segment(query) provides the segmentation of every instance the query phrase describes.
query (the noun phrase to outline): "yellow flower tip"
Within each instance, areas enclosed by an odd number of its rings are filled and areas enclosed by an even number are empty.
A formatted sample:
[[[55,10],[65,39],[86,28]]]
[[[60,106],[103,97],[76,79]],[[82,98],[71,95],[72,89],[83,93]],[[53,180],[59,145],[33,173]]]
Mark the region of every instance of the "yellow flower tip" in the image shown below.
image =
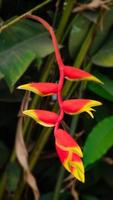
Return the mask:
[[[24,113],[23,114],[29,117],[30,117],[36,121],[37,123],[41,124],[39,119],[35,112],[35,110],[26,110],[22,112]]]
[[[71,165],[73,167],[75,167],[74,171],[72,171],[73,176],[77,179],[83,183],[85,182],[85,174],[84,167],[82,162],[72,162]]]
[[[100,84],[104,84],[101,80],[96,77],[92,75],[91,77],[88,77],[88,79],[96,82]]]
[[[30,84],[23,84],[25,85],[21,85],[16,88],[18,89],[28,90],[30,88]]]
[[[101,102],[93,100],[89,100],[89,102],[81,109],[84,111],[88,113],[91,117],[92,118],[94,118],[94,116],[92,112],[93,111],[97,111],[91,107],[97,106],[101,106],[103,104]]]
[[[91,107],[96,106],[101,106],[102,104],[102,102],[94,100],[89,100],[88,104],[87,105]]]
[[[33,118],[35,117],[35,115],[34,110],[26,110],[22,112],[24,113],[23,114],[27,116],[29,116]]]
[[[94,117],[93,113],[89,110],[85,111],[90,115],[91,118],[95,118]]]

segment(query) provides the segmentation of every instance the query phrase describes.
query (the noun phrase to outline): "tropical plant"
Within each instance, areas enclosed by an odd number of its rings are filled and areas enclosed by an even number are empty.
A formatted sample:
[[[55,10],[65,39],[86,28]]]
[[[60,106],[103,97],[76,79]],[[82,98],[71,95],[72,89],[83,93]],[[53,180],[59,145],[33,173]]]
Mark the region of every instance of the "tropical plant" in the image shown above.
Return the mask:
[[[23,1],[0,2],[1,15],[0,54],[0,80],[1,78],[0,87],[1,92],[0,97],[1,107],[0,128],[1,132],[0,139],[0,153],[1,157],[0,164],[0,199],[7,199],[16,200],[33,198],[31,191],[26,183],[27,182],[33,191],[35,199],[48,200],[61,200],[77,199],[85,200],[112,199],[112,179],[113,175],[112,170],[112,152],[113,138],[112,140],[113,120],[113,111],[112,107],[113,97],[112,86],[113,88],[112,73],[113,62],[112,47],[113,9],[112,0],[75,1],[75,0],[56,1],[46,0],[42,2],[29,1],[27,3]],[[96,110],[93,120],[85,113],[79,114],[86,111],[92,117],[93,106],[100,105],[101,101],[103,105]],[[78,182],[73,176],[84,182],[84,166],[85,168],[85,183]],[[35,121],[47,127],[42,127],[33,121],[32,117]],[[17,89],[17,88],[26,90],[26,93]],[[59,157],[64,167],[61,166],[58,157]],[[81,158],[83,149],[83,165]],[[66,114],[75,115],[71,118]],[[23,117],[25,114],[32,118]],[[71,174],[65,171],[64,166]],[[36,15],[31,15],[34,11]],[[44,24],[37,23],[35,20]],[[50,133],[54,132],[54,136]],[[55,151],[54,142],[56,147]],[[95,101],[90,99],[96,99]],[[54,130],[50,127],[54,127]],[[55,53],[56,59],[54,58]]]

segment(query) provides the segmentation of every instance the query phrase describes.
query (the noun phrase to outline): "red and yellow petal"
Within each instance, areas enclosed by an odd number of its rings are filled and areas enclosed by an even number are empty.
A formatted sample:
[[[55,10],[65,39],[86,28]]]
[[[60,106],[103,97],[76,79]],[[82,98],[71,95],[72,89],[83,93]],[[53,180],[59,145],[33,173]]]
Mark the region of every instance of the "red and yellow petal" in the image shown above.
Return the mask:
[[[59,129],[56,131],[55,138],[56,150],[61,162],[66,169],[76,178],[80,181],[83,182],[85,181],[84,168],[82,161],[80,157],[82,154],[79,146],[78,145],[70,135],[65,131],[61,129]],[[77,149],[78,148],[77,152],[75,149]],[[62,136],[60,135],[63,134]],[[64,137],[64,141],[63,139]],[[75,143],[75,147],[74,145]]]
[[[48,83],[44,82],[46,83],[42,82],[40,83],[34,82],[26,84],[25,84],[18,87],[18,89],[21,89],[31,91],[41,96],[46,96],[54,94],[57,94],[58,90],[58,84],[52,83]]]
[[[23,113],[24,114],[30,117],[36,121],[38,123],[42,125],[47,127],[51,127],[55,126],[56,122],[57,122],[58,116],[56,113],[44,110],[27,110],[23,111]]]
[[[81,150],[79,146],[75,140],[74,140],[72,136],[65,131],[61,129],[58,129],[55,134],[55,139],[57,146],[58,146],[63,150],[67,151],[71,151],[77,154],[78,156],[83,157],[82,151]]]
[[[64,72],[65,78],[72,81],[81,80],[85,80],[94,81],[100,83],[102,83],[99,79],[89,73],[85,71],[74,67],[68,66],[64,66]]]
[[[79,114],[83,112],[87,112],[92,118],[94,117],[92,113],[92,111],[96,111],[91,107],[99,106],[103,104],[102,103],[98,101],[87,99],[73,99],[69,100],[65,100],[63,103],[63,109],[65,113],[72,115]]]

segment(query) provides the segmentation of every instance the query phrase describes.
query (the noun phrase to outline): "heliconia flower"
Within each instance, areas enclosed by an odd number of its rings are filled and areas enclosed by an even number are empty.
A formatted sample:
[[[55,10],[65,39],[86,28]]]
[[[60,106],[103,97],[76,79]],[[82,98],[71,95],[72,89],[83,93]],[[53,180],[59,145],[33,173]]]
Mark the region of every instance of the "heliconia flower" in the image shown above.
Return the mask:
[[[87,80],[91,81],[89,80],[94,81],[100,83],[102,83],[99,79],[89,73],[85,71],[74,67],[68,66],[64,66],[64,74],[66,79],[74,81],[79,80]]]
[[[76,178],[80,181],[83,182],[85,181],[84,171],[84,167],[82,161],[80,157],[83,157],[82,152],[80,148],[73,138],[65,131],[61,129],[58,129],[55,134],[55,138],[56,150],[57,152],[61,162],[66,169]]]
[[[58,115],[56,113],[44,110],[27,110],[23,111],[23,113],[24,114],[31,117],[32,118],[38,123],[42,125],[47,127],[51,127],[55,126],[56,121],[57,123]]]
[[[102,103],[98,101],[87,99],[69,99],[71,100],[67,100],[63,101],[63,108],[64,112],[72,115],[78,114],[83,112],[87,112],[93,119],[94,117],[92,113],[92,111],[96,111],[91,107],[99,106],[103,104]]]
[[[40,83],[34,82],[26,84],[25,84],[18,87],[18,89],[21,89],[31,91],[41,96],[46,96],[54,94],[57,94],[58,90],[58,84],[53,83],[41,82],[42,83],[38,82]]]

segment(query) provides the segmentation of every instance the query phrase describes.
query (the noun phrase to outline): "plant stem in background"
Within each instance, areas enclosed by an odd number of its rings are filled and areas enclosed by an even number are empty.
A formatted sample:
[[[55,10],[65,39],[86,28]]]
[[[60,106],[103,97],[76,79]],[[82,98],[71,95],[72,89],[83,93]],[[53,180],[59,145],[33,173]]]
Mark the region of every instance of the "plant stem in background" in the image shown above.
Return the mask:
[[[46,1],[38,5],[25,13],[18,17],[12,20],[6,24],[4,25],[0,28],[0,32],[4,31],[6,29],[10,26],[16,23],[22,19],[27,15],[32,13],[37,10],[41,8],[50,2],[52,0],[46,0]]]

